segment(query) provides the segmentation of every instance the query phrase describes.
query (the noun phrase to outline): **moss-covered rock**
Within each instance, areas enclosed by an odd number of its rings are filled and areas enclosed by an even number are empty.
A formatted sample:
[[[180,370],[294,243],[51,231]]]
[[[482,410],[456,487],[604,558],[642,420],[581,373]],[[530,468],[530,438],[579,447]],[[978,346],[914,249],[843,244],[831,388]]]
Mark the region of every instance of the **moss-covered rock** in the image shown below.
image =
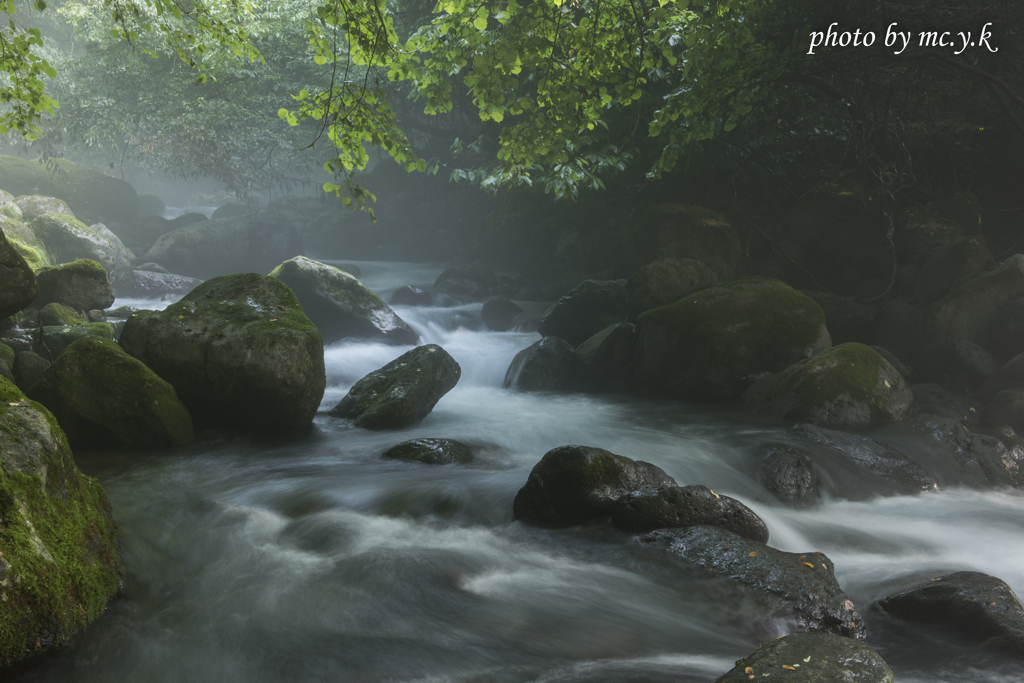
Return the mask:
[[[637,461],[597,448],[581,446],[564,446],[548,451],[532,470],[525,485],[520,489],[514,500],[513,511],[515,518],[533,525],[548,527],[566,527],[609,516],[616,501],[621,497],[644,486],[673,486],[677,483],[660,468],[647,462]]]
[[[232,425],[259,431],[291,431],[309,426],[320,404],[326,384],[322,337],[287,286],[275,279],[251,272],[214,278],[195,288],[180,301],[161,311],[140,311],[128,318],[119,340],[122,347],[172,385],[197,422],[221,426]]]
[[[4,360],[10,368],[14,368],[15,353],[14,349],[8,345],[0,343],[0,360]]]
[[[41,326],[80,326],[85,324],[85,319],[75,310],[65,305],[57,303],[49,303],[39,311],[37,319]]]
[[[416,344],[420,336],[410,327],[378,296],[353,276],[341,270],[301,256],[283,262],[269,274],[288,285],[295,294],[307,315],[320,330],[326,344],[347,338],[361,338],[378,340],[397,345]]]
[[[624,256],[628,272],[632,272],[651,262],[664,258],[691,259],[705,263],[719,278],[726,279],[733,277],[736,266],[742,254],[740,241],[727,218],[721,214],[704,208],[678,203],[665,203],[652,206],[644,212],[629,231],[623,244]]]
[[[359,380],[342,400],[330,411],[331,415],[355,419],[355,426],[370,429],[392,429],[410,426],[423,420],[441,398],[456,385],[461,375],[461,367],[441,346],[430,344],[415,348]]]
[[[75,310],[84,310],[105,309],[111,306],[115,298],[107,273],[101,264],[93,260],[83,259],[59,266],[44,268],[35,275],[39,285],[39,292],[34,304],[38,308],[50,303],[58,303],[66,305]]]
[[[42,327],[41,334],[44,347],[36,342],[34,346],[38,353],[45,354],[53,360],[58,358],[70,345],[83,338],[92,338],[113,341],[114,331],[112,326],[106,323],[81,323],[73,326],[56,326]],[[34,339],[39,340],[38,334]]]
[[[37,279],[29,265],[21,255],[7,240],[3,232],[0,232],[0,318],[4,318],[18,312],[33,302],[38,292]]]
[[[68,442],[53,416],[41,404],[26,400],[23,394],[6,380],[0,379],[0,520],[0,625],[0,668],[59,647],[100,615],[118,590],[124,575],[117,548],[118,532],[111,515],[110,504],[100,484],[76,469]]]
[[[40,380],[51,362],[33,351],[24,350],[17,352],[15,363],[12,367],[15,378],[15,382],[22,391],[28,392],[34,384]]]
[[[574,347],[610,325],[624,321],[628,315],[625,280],[586,280],[562,297],[543,314],[538,325],[538,331],[544,336],[558,337],[565,340]]]
[[[4,199],[4,195],[10,196],[4,193],[0,197],[0,216],[7,218],[12,218],[21,221],[23,218],[23,213],[12,197],[9,199]]]
[[[134,220],[137,216],[139,207],[137,194],[130,184],[64,159],[55,159],[45,164],[12,156],[0,155],[0,181],[5,185],[4,189],[15,196],[26,195],[42,195],[60,199],[67,203],[74,213],[83,215],[92,214],[120,222]]]
[[[27,195],[16,198],[15,203],[21,211],[22,216],[22,220],[28,222],[40,216],[51,213],[72,216],[73,218],[73,212],[66,203],[57,198],[40,195]]]
[[[8,238],[17,240],[29,246],[37,246],[38,242],[35,234],[21,218],[8,215],[14,213],[21,215],[16,204],[12,204],[3,205],[0,209],[0,228]],[[5,214],[4,209],[7,210]]]
[[[627,280],[626,293],[630,320],[634,319],[645,311],[662,306],[672,304],[686,296],[719,283],[717,276],[705,263],[688,258],[667,258],[657,260],[634,271]]]
[[[830,348],[831,340],[825,325],[825,314],[816,302],[781,282],[770,280],[738,280],[702,290],[675,303],[645,312],[637,318],[636,370],[638,382],[653,391],[679,396],[732,397],[740,394],[750,383],[752,375],[762,372],[779,372],[800,359]]]
[[[657,529],[704,525],[718,526],[744,537],[765,543],[769,540],[769,533],[766,525],[754,512],[735,499],[718,494],[703,485],[688,486],[645,486],[621,496],[612,507],[612,523],[626,531],[643,533]]]
[[[56,417],[72,445],[106,445],[116,442],[132,445],[157,446],[185,444],[194,439],[192,419],[186,408],[178,399],[173,387],[136,359],[128,355],[115,342],[85,336],[72,344],[45,371],[42,378],[30,390],[29,395],[49,408]]]
[[[66,263],[82,259],[89,259],[100,263],[110,273],[130,270],[134,255],[116,236],[100,223],[89,227],[71,216],[52,213],[37,217],[29,223],[29,227],[44,246],[48,255],[58,263]]]
[[[810,358],[798,362],[772,377],[753,384],[743,395],[744,402],[753,410],[789,422],[808,422],[821,425],[862,425],[896,421],[909,417],[913,402],[913,394],[900,373],[875,351],[866,345],[850,342],[832,348]]]
[[[390,459],[395,459],[418,462],[426,464],[449,464],[456,463],[465,464],[473,461],[473,453],[470,447],[456,440],[440,438],[422,438],[406,441],[398,444],[385,451],[382,457]]]
[[[892,671],[878,653],[858,640],[832,634],[807,632],[790,634],[767,643],[751,654],[737,662],[735,667],[718,679],[714,683],[747,683],[751,681],[779,680],[790,683],[894,683]]]

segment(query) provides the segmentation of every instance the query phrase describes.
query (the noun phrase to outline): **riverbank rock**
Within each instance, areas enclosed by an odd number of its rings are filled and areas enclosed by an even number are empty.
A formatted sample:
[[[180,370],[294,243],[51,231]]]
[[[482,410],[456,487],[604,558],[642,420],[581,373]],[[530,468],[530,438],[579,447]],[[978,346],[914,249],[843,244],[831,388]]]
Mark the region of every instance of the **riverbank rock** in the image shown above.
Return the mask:
[[[287,285],[294,292],[306,314],[320,330],[326,344],[347,338],[373,339],[396,345],[410,345],[418,343],[419,335],[373,292],[351,275],[342,270],[299,256],[285,261],[269,274]]]
[[[660,258],[692,259],[704,263],[721,279],[731,279],[742,254],[740,240],[725,216],[710,210],[690,205],[674,203],[665,203],[652,206],[644,212],[628,232],[624,241],[623,256],[630,273]]]
[[[420,438],[400,443],[387,450],[382,457],[392,459],[420,462],[426,464],[450,464],[454,463],[465,464],[473,462],[473,453],[470,447],[456,440],[441,438]]]
[[[122,243],[118,237],[101,224],[89,226],[69,215],[51,213],[34,218],[28,226],[44,246],[47,252],[56,263],[67,263],[83,259],[89,259],[100,263],[108,273],[130,271],[135,255]]]
[[[516,519],[533,525],[545,527],[562,527],[580,524],[610,515],[616,501],[621,497],[644,486],[675,486],[676,482],[661,469],[649,463],[614,454],[602,449],[582,446],[564,446],[548,451],[532,470],[525,485],[517,493],[512,508]]]
[[[63,159],[52,159],[43,164],[36,160],[29,160],[7,155],[0,155],[0,178],[5,190],[15,196],[28,195],[42,195],[63,200],[76,215],[94,215],[120,222],[131,221],[137,217],[139,209],[138,195],[129,183]]]
[[[608,326],[625,320],[628,315],[625,287],[626,280],[586,280],[574,288],[549,308],[541,317],[538,330],[545,337],[550,336],[557,337],[565,340],[574,347]]]
[[[77,326],[84,325],[86,321],[78,312],[71,308],[62,304],[56,303],[49,303],[40,310],[37,315],[37,321],[40,326]]]
[[[395,429],[410,426],[423,420],[446,393],[455,387],[461,375],[461,367],[441,346],[429,344],[413,349],[356,382],[347,394],[328,414],[353,419],[355,426],[368,429]]]
[[[881,599],[876,605],[891,615],[904,620],[942,626],[956,631],[971,641],[985,641],[986,645],[1024,656],[1024,608],[1012,590],[1004,581],[980,572],[962,571],[929,580]]]
[[[39,290],[33,305],[40,308],[50,303],[60,303],[77,310],[107,309],[113,304],[115,297],[107,273],[101,264],[93,260],[82,259],[64,265],[44,268],[36,274]]]
[[[489,329],[496,331],[506,331],[512,328],[514,322],[518,316],[524,313],[523,309],[507,297],[498,295],[488,298],[483,304],[481,311],[481,317]]]
[[[910,416],[913,400],[913,394],[900,373],[874,350],[862,344],[850,342],[833,347],[807,359],[798,362],[774,376],[755,383],[742,396],[749,409],[778,419],[792,422],[808,422],[821,425],[865,425],[898,421]]]
[[[503,384],[503,388],[521,391],[570,391],[579,387],[583,370],[582,363],[570,344],[562,339],[554,337],[543,337],[542,339],[517,353],[506,372]]]
[[[139,311],[127,319],[119,340],[122,347],[173,386],[179,398],[198,422],[219,426],[236,426],[257,431],[293,431],[309,426],[318,409],[326,384],[322,337],[287,286],[276,279],[254,273],[244,273],[214,278],[195,288],[180,301],[161,311]]]
[[[926,470],[903,454],[882,442],[867,436],[852,434],[824,428],[811,424],[798,424],[789,431],[789,435],[805,439],[826,448],[852,468],[870,473],[878,479],[876,490],[889,491],[895,494],[907,495],[936,490],[938,486],[934,479]]]
[[[956,464],[964,485],[979,489],[998,487],[1024,487],[1024,448],[1017,446],[1009,448],[997,437],[970,431],[956,419],[924,414],[916,417],[916,430],[925,436],[931,448]]]
[[[657,530],[639,537],[638,541],[642,546],[680,560],[688,566],[701,569],[738,586],[754,600],[761,618],[786,624],[787,631],[795,632],[817,631],[863,640],[866,636],[865,625],[853,602],[845,595],[835,578],[833,562],[823,553],[811,552],[802,554],[785,552],[714,526],[694,526],[685,528]]]
[[[818,480],[813,455],[805,451],[786,444],[769,444],[762,447],[758,453],[759,463],[756,478],[760,484],[782,502],[795,507],[805,507],[814,504],[818,498]]]
[[[447,294],[469,301],[482,299],[488,294],[489,290],[499,285],[499,280],[492,270],[479,264],[460,264],[450,267],[441,273],[436,279],[433,286],[433,292]]]
[[[303,247],[300,234],[285,215],[275,210],[265,209],[250,215],[199,221],[162,235],[140,260],[158,263],[173,273],[201,279],[206,279],[227,274],[253,271],[266,273],[284,261],[302,253]]]
[[[21,255],[8,241],[4,233],[0,231],[0,318],[5,318],[22,310],[32,303],[38,293],[38,287],[35,275],[29,265]]]
[[[693,293],[718,284],[718,279],[714,272],[704,263],[690,258],[665,258],[653,262],[639,268],[629,276],[626,286],[626,293],[629,319],[633,320],[644,311],[673,303]]]
[[[662,528],[710,525],[726,529],[743,537],[764,543],[768,541],[769,533],[766,525],[754,512],[735,499],[715,493],[707,487],[697,485],[687,486],[655,486],[647,485],[623,495],[616,500],[612,508],[612,523],[623,530],[636,533],[643,533]]]
[[[144,446],[180,445],[194,440],[192,419],[184,405],[178,400],[173,387],[140,362],[127,354],[112,341],[86,337],[73,343],[47,368],[42,377],[30,390],[29,396],[47,406],[57,419],[72,445],[108,445],[112,442]]]
[[[0,526],[0,625],[0,669],[60,647],[103,613],[108,602],[119,590],[124,574],[118,550],[118,533],[107,498],[98,481],[81,473],[75,465],[68,442],[53,416],[40,404],[29,400],[8,381],[0,378],[0,517],[4,521]]]
[[[767,643],[754,652],[736,663],[736,667],[717,679],[714,683],[747,683],[751,680],[778,680],[792,683],[893,683],[894,678],[891,670],[882,658],[872,649],[858,640],[832,634],[807,632],[791,634]]]
[[[164,296],[179,296],[187,293],[203,282],[202,280],[174,274],[156,272],[138,268],[114,274],[110,277],[111,286],[117,298],[136,298],[145,299],[160,298]]]
[[[801,359],[831,348],[831,340],[825,325],[825,314],[816,302],[781,282],[769,280],[738,280],[706,289],[672,304],[645,312],[637,318],[636,373],[641,385],[655,392],[678,396],[728,398],[738,396],[750,383],[750,376],[762,372],[779,372]]]

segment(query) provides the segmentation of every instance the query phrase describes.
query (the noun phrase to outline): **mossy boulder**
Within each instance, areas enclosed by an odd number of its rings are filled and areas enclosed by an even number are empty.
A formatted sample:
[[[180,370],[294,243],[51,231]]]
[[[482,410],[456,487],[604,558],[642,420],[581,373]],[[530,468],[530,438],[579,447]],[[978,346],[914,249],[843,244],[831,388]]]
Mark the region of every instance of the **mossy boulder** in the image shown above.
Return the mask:
[[[834,564],[821,552],[796,553],[784,552],[716,526],[691,526],[683,528],[661,529],[640,536],[637,540],[641,547],[679,562],[685,569],[717,579],[723,596],[732,591],[742,594],[743,610],[750,610],[751,614],[736,614],[735,618],[771,624],[776,628],[782,623],[791,632],[823,632],[863,640],[866,636],[865,624],[854,604],[842,590],[834,574]]]
[[[742,254],[740,241],[725,215],[703,208],[679,203],[666,203],[653,205],[645,211],[627,233],[623,247],[623,255],[628,271],[632,272],[654,261],[666,258],[691,259],[704,263],[721,279],[731,279]]]
[[[23,220],[17,205],[12,203],[6,205],[0,206],[0,228],[9,239],[15,239],[29,246],[37,246],[38,241],[34,233]]]
[[[86,321],[77,311],[63,304],[55,303],[49,303],[39,311],[37,319],[41,326],[77,326],[84,325]]]
[[[623,530],[642,533],[661,528],[671,528],[702,525],[711,525],[721,527],[746,538],[765,543],[770,539],[767,526],[755,513],[740,502],[730,497],[718,494],[704,486],[692,485],[688,486],[645,486],[619,497],[612,508],[612,523]]]
[[[114,331],[112,326],[106,323],[81,323],[71,326],[50,326],[41,328],[42,346],[36,341],[33,348],[39,353],[47,356],[52,360],[57,359],[70,345],[83,338],[92,338],[113,341]],[[38,335],[33,338],[38,341]]]
[[[357,338],[377,340],[396,345],[411,345],[417,343],[419,335],[406,323],[378,296],[353,276],[339,269],[301,256],[283,262],[269,274],[287,285],[295,294],[307,315],[320,330],[326,344],[348,338]]]
[[[755,383],[743,395],[744,402],[753,410],[780,420],[827,425],[863,425],[896,421],[909,417],[913,402],[913,394],[900,373],[874,350],[867,345],[852,342],[836,346],[810,358],[798,362],[774,376]]]
[[[15,382],[22,391],[29,391],[33,385],[41,379],[46,369],[52,363],[35,352],[26,350],[17,353],[15,362],[12,367],[15,378]]]
[[[29,195],[16,198],[15,203],[21,211],[21,217],[23,221],[28,222],[40,216],[48,214],[57,214],[73,216],[73,212],[66,203],[56,198],[39,195]]]
[[[113,304],[115,297],[107,273],[101,264],[93,260],[84,259],[63,265],[44,268],[35,275],[40,289],[33,305],[40,308],[50,303],[58,303],[66,305],[75,310],[107,309]]]
[[[15,355],[16,355],[14,349],[8,345],[0,343],[0,360],[4,360],[11,369],[14,365]]]
[[[553,528],[571,526],[606,517],[611,514],[616,501],[623,496],[644,486],[675,486],[676,482],[660,468],[647,462],[638,461],[598,448],[582,446],[563,446],[547,452],[531,471],[526,483],[515,496],[513,512],[516,519],[533,525]]]
[[[52,259],[59,263],[66,263],[82,259],[89,259],[99,262],[109,273],[129,271],[135,256],[116,236],[100,223],[90,227],[71,216],[53,213],[34,218],[28,225]]]
[[[779,281],[747,279],[729,282],[697,292],[673,304],[650,310],[639,316],[636,323],[638,335],[635,359],[637,378],[641,385],[655,392],[686,397],[709,397],[730,398],[739,395],[752,381],[751,375],[763,372],[779,372],[799,360],[832,347],[824,312],[816,302]]]
[[[632,320],[645,311],[662,306],[672,304],[686,296],[711,286],[718,284],[718,277],[705,263],[689,258],[665,258],[652,262],[634,271],[627,280],[626,292],[629,316]]]
[[[392,459],[420,462],[426,464],[449,464],[456,463],[465,464],[473,461],[473,453],[470,447],[456,440],[441,438],[421,438],[407,441],[398,444],[385,451],[382,457]]]
[[[626,299],[626,280],[585,280],[562,297],[543,314],[538,325],[538,331],[544,336],[558,337],[565,340],[574,347],[608,326],[625,320],[628,315]]]
[[[169,295],[174,296],[182,296],[201,284],[202,280],[174,274],[169,274],[137,269],[130,270],[113,274],[110,279],[115,295],[120,298],[131,298],[154,299]]]
[[[45,163],[0,154],[0,180],[4,185],[4,189],[16,196],[25,195],[42,195],[63,200],[75,214],[85,215],[89,214],[120,222],[134,220],[138,214],[139,206],[137,194],[130,184],[64,159],[52,159]]]
[[[517,353],[506,372],[503,384],[504,388],[520,391],[570,391],[580,387],[583,376],[584,367],[570,344],[564,340],[556,337],[547,336]]]
[[[4,318],[18,312],[32,303],[38,293],[37,279],[29,265],[19,252],[9,243],[3,232],[0,232],[0,318]]]
[[[244,273],[214,278],[195,288],[180,301],[161,311],[139,311],[127,319],[119,340],[122,348],[170,383],[198,423],[220,426],[235,426],[256,431],[294,431],[308,426],[317,412],[326,384],[322,337],[288,287],[276,279],[254,273]]]
[[[265,208],[254,214],[213,220],[205,220],[187,225],[162,235],[140,260],[158,263],[174,273],[204,279],[226,274],[252,271],[266,273],[287,259],[303,253],[302,239],[296,228],[283,213]]]
[[[17,239],[11,238],[9,241],[10,246],[23,258],[33,273],[37,273],[44,268],[52,265],[52,260],[41,245],[34,247],[27,244]]]
[[[891,669],[877,652],[858,640],[826,633],[807,632],[790,634],[767,643],[751,654],[737,662],[734,668],[716,680],[715,683],[747,683],[751,681],[780,680],[789,683],[893,683],[894,679]]]
[[[0,669],[60,647],[103,613],[109,600],[118,592],[125,573],[118,552],[118,531],[112,517],[109,502],[100,484],[77,469],[67,440],[53,416],[41,404],[29,400],[15,387],[0,377],[0,520],[0,548],[4,549],[0,560]]]
[[[356,382],[347,394],[328,414],[353,419],[355,426],[368,429],[395,429],[410,426],[423,420],[441,398],[457,384],[461,375],[461,367],[441,346],[429,344],[413,349]]]
[[[180,445],[195,440],[190,413],[178,399],[173,387],[136,359],[130,356],[112,341],[85,336],[72,344],[46,370],[40,380],[29,390],[29,396],[46,406],[54,414],[72,445],[109,445],[113,442],[144,446]]]

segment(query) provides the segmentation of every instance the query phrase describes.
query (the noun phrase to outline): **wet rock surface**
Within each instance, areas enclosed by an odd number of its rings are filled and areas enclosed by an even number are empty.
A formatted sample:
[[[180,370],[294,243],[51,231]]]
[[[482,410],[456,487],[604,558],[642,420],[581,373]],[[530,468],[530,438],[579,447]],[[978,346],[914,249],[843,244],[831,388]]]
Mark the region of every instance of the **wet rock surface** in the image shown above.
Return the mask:
[[[564,339],[573,346],[577,346],[593,335],[610,325],[624,321],[628,314],[626,295],[626,280],[586,280],[562,297],[544,313],[540,320],[538,330],[544,337],[551,336]]]
[[[568,391],[579,387],[584,366],[570,344],[564,340],[554,337],[545,337],[517,353],[506,372],[503,384],[505,388],[520,391]]]
[[[450,464],[455,463],[466,464],[473,461],[473,453],[470,447],[456,440],[443,438],[419,438],[397,444],[383,453],[384,458],[410,461],[433,465]]]
[[[749,539],[766,543],[769,537],[767,526],[754,512],[737,500],[714,492],[710,489],[701,485],[681,486],[657,486],[647,485],[621,496],[612,508],[612,524],[624,530],[637,533],[643,533],[662,528],[706,525],[717,526]]]
[[[779,680],[794,683],[890,683],[894,680],[892,672],[880,655],[863,643],[855,639],[824,633],[798,633],[785,636],[761,646],[758,650],[737,662],[736,667],[717,679],[714,683],[747,683],[751,680]]]
[[[758,482],[782,502],[798,507],[802,507],[814,504],[818,498],[818,480],[813,455],[805,451],[786,444],[768,444],[760,449],[758,456],[759,463],[756,477]]]

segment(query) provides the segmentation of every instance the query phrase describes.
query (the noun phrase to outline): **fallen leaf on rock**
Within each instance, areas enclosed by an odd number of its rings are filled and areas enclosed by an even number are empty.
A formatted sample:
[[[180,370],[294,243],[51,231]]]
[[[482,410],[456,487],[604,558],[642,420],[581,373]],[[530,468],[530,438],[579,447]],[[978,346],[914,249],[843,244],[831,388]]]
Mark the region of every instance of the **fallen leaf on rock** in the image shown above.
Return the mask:
[[[751,551],[748,556],[751,557],[755,557],[758,553],[758,551]]]

